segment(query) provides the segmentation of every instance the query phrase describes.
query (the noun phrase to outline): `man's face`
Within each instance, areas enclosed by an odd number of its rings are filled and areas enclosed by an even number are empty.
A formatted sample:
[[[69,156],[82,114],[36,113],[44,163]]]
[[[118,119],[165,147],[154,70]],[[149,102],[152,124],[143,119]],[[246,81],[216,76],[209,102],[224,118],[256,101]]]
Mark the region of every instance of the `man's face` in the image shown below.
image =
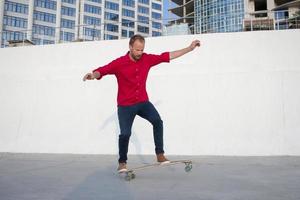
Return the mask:
[[[132,47],[131,45],[129,45],[130,53],[131,57],[136,61],[140,59],[143,53],[145,44],[144,43],[144,42],[137,40],[133,43]]]

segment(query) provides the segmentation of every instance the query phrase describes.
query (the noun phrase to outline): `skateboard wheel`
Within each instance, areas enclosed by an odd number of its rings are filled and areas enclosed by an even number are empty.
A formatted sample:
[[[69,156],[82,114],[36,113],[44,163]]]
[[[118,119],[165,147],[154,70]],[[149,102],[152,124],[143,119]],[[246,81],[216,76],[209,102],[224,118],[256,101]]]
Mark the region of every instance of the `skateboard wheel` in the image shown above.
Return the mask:
[[[135,179],[135,174],[132,174],[131,177],[133,179]]]
[[[135,174],[131,172],[130,172],[126,174],[125,179],[127,181],[129,181],[135,178]]]
[[[125,179],[126,181],[130,181],[131,180],[131,176],[127,175],[126,174]]]
[[[192,168],[192,165],[186,165],[185,170],[186,172],[190,172]]]

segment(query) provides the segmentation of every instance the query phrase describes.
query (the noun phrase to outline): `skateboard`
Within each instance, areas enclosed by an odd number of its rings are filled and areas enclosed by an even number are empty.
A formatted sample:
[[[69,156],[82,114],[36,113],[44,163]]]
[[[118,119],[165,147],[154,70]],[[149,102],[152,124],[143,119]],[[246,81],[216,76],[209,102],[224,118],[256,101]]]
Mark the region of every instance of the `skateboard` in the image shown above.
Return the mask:
[[[125,174],[125,177],[124,177],[126,181],[131,181],[129,180],[135,179],[136,175],[135,174],[136,171],[142,170],[150,168],[159,167],[164,167],[179,164],[185,164],[185,172],[190,172],[192,168],[192,161],[190,160],[175,160],[167,163],[159,163],[149,164],[134,168],[128,170],[124,172],[120,172],[119,174]]]

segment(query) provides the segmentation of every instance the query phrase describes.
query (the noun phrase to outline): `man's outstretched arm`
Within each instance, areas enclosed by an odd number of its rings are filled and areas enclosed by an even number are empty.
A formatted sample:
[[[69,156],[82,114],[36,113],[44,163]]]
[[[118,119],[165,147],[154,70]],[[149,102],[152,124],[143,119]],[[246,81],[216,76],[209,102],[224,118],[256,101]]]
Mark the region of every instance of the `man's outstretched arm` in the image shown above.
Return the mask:
[[[83,81],[89,80],[100,79],[104,76],[110,74],[115,74],[116,71],[114,70],[121,64],[120,59],[115,59],[109,63],[96,69],[91,72],[86,74],[83,78]]]
[[[200,42],[199,40],[195,40],[187,47],[176,51],[170,52],[170,60],[177,58],[185,54],[194,50],[197,46],[200,47]]]

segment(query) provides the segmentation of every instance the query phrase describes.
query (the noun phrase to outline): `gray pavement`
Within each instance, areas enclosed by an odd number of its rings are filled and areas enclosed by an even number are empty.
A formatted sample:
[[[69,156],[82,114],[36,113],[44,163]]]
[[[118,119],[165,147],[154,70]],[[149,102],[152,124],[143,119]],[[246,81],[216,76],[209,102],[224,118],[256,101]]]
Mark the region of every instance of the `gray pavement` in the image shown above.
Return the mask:
[[[172,159],[193,159],[193,170],[189,173],[184,172],[184,165],[179,165],[149,169],[135,173],[137,178],[129,182],[125,180],[116,173],[116,163],[117,157],[112,155],[80,155],[58,154],[22,154],[0,153],[0,200],[7,200],[119,200],[130,200],[134,199],[143,200],[191,199],[208,200],[300,200],[300,157],[234,157],[212,156],[168,156]],[[134,167],[139,166],[144,163],[150,163],[154,161],[154,156],[129,156],[129,166]]]

